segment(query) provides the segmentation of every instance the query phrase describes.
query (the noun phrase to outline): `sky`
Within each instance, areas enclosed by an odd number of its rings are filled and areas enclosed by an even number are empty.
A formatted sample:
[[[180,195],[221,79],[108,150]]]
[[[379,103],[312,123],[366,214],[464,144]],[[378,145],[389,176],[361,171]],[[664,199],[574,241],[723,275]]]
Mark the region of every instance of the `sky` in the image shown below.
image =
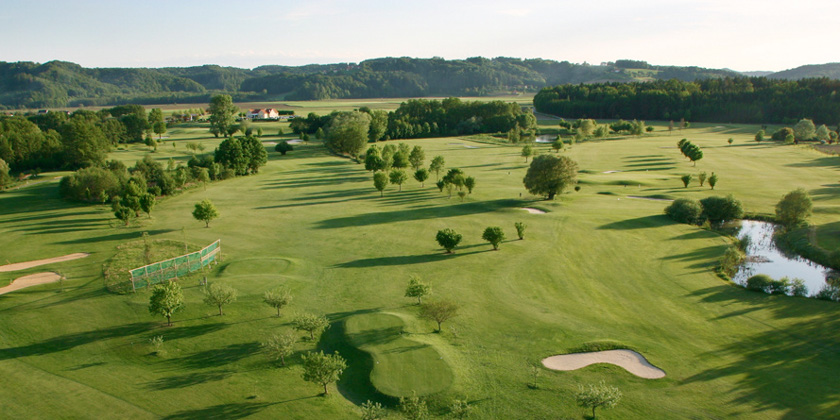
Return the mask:
[[[460,59],[476,56],[538,58],[593,64],[621,59],[645,60],[652,64],[728,68],[741,71],[777,71],[805,65],[840,61],[834,41],[839,36],[840,0],[606,0],[504,1],[372,0],[340,1],[318,0],[279,1],[107,0],[26,1],[0,0],[0,62],[66,60],[87,67],[178,67],[211,64],[248,68],[271,64],[292,65],[356,62],[379,57],[404,57]]]

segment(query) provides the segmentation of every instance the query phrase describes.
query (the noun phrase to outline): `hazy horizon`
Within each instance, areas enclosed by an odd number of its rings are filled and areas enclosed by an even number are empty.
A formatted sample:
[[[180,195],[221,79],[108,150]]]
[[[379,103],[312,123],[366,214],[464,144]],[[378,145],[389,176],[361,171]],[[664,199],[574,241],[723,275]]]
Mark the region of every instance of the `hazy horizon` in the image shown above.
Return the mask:
[[[393,3],[379,0],[350,3],[327,0],[314,0],[305,4],[284,1],[261,5],[257,8],[214,0],[186,0],[175,3],[152,0],[142,4],[80,0],[49,4],[0,0],[5,13],[0,17],[0,37],[7,40],[0,55],[2,62],[67,60],[88,67],[184,67],[211,64],[251,69],[263,65],[291,65],[353,63],[380,57],[398,57],[462,59],[474,56],[532,58],[595,64],[622,59],[643,60],[656,65],[693,66],[750,71],[779,71],[810,64],[822,64],[834,61],[824,53],[833,47],[832,18],[840,12],[840,4],[824,0],[806,1],[797,9],[778,1],[743,0],[736,3],[719,0],[652,0],[630,3],[614,0],[596,0],[585,3],[535,0],[525,5],[496,1]]]

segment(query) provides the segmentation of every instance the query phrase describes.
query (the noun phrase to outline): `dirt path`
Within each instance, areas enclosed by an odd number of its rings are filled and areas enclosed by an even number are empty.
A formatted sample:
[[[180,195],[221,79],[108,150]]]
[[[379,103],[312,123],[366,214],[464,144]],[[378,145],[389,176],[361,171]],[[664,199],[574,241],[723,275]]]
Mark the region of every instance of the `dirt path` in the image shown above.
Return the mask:
[[[611,350],[596,352],[567,354],[563,355],[552,356],[542,360],[543,365],[549,369],[565,371],[576,370],[592,364],[601,363],[607,363],[619,366],[625,369],[636,376],[648,379],[656,379],[665,377],[665,372],[650,363],[640,354],[631,350],[622,349],[620,350]]]
[[[59,257],[10,264],[0,266],[0,272],[8,272],[21,270],[39,266],[47,264],[68,261],[88,257],[89,253],[73,253],[75,254],[70,254]]]
[[[43,284],[56,282],[60,280],[61,276],[53,272],[43,272],[16,278],[10,285],[0,288],[0,295],[24,288]]]

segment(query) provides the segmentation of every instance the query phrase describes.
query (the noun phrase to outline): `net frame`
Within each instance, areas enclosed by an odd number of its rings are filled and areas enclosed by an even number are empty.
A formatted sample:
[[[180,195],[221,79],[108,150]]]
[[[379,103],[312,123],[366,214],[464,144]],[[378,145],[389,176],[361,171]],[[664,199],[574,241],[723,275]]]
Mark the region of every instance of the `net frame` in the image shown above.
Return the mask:
[[[149,264],[144,266],[129,270],[133,291],[174,278],[174,279],[202,269],[207,266],[213,263],[219,263],[222,259],[220,238],[201,250]]]

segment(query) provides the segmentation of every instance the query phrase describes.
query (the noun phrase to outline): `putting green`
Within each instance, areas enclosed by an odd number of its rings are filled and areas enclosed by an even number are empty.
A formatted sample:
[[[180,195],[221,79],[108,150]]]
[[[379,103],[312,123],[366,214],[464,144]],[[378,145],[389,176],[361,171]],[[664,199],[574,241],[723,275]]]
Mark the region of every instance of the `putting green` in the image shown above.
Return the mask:
[[[345,330],[349,342],[356,347],[370,354],[375,362],[371,375],[371,382],[383,394],[397,397],[410,395],[415,392],[419,395],[428,395],[446,390],[453,383],[453,371],[434,347],[404,337],[404,323],[398,316],[382,313],[373,313],[352,316],[345,321]]]

